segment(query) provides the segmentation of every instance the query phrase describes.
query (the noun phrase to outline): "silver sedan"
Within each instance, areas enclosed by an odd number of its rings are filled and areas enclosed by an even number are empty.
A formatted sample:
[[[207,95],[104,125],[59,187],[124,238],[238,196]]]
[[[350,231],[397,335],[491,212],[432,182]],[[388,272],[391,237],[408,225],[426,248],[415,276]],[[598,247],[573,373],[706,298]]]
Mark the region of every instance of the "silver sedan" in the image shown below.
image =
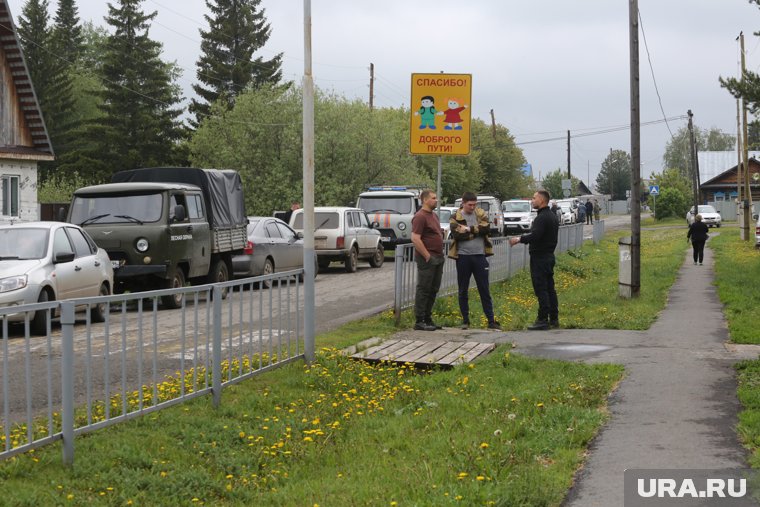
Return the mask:
[[[301,269],[303,265],[303,240],[282,220],[271,217],[250,217],[247,231],[248,243],[244,255],[234,256],[232,260],[234,276],[247,277],[266,275],[296,269]],[[268,287],[271,283],[265,281],[264,285]]]
[[[113,269],[107,253],[96,245],[89,235],[76,225],[57,222],[20,222],[15,224],[0,226],[0,307],[10,307],[27,304],[57,300],[92,297],[111,294],[113,283]],[[36,334],[45,334],[47,327],[47,312],[37,311],[31,319],[31,331]],[[95,322],[104,320],[105,304],[93,305],[91,317]],[[6,314],[10,322],[24,322],[24,313]]]

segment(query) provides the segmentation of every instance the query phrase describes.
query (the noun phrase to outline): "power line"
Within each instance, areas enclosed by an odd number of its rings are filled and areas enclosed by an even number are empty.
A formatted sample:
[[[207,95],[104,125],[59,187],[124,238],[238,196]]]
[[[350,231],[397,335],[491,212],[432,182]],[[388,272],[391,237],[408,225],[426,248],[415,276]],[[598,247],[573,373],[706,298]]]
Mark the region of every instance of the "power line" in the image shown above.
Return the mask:
[[[657,84],[654,71],[652,62],[647,42],[643,25],[643,21],[640,10],[638,10],[639,22],[641,29],[642,35],[652,77],[660,108],[667,127],[670,133],[672,139],[674,140],[674,136],[672,131],[667,121],[660,93]]]

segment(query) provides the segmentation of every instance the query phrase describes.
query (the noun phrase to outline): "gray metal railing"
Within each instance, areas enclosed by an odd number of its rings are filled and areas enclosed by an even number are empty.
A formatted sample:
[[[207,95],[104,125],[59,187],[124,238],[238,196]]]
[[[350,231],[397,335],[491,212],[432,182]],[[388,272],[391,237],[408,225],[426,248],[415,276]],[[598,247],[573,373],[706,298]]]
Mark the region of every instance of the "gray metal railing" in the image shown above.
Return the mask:
[[[0,377],[2,384],[0,409],[0,460],[63,439],[63,461],[68,464],[73,462],[75,436],[127,420],[201,396],[211,394],[215,406],[220,405],[222,388],[305,357],[302,329],[303,308],[302,269],[277,274],[196,287],[41,303],[1,308],[2,340],[0,347]],[[180,310],[158,310],[161,296],[180,292],[185,295]],[[30,321],[38,310],[45,312],[47,327],[46,336],[32,336]],[[105,322],[92,322],[92,307],[105,304]]]
[[[414,247],[412,243],[396,246],[395,255],[394,315],[397,326],[400,322],[401,311],[414,305],[416,286],[416,265],[414,259]],[[491,284],[508,279],[516,273],[529,265],[528,245],[520,244],[510,247],[506,237],[491,238],[494,248],[494,255],[488,258],[489,262],[489,280]],[[559,227],[558,243],[555,252],[559,253],[580,248],[583,242],[583,223]],[[446,257],[441,285],[437,297],[443,297],[456,293],[458,289],[455,260]],[[594,233],[598,232],[596,223],[599,223],[600,237],[604,235],[604,221],[596,221],[594,227]],[[445,241],[443,251],[447,254],[450,241]]]

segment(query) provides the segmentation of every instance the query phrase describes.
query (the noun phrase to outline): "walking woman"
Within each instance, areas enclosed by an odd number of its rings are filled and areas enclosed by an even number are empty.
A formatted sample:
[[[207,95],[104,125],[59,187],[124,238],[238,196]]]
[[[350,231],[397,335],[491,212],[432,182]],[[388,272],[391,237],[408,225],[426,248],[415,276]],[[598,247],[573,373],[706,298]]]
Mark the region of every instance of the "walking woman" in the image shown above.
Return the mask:
[[[702,214],[697,214],[693,223],[689,226],[689,230],[687,234],[687,241],[691,238],[693,249],[693,256],[694,264],[702,265],[703,261],[704,247],[706,241],[708,237],[708,226],[702,222]]]

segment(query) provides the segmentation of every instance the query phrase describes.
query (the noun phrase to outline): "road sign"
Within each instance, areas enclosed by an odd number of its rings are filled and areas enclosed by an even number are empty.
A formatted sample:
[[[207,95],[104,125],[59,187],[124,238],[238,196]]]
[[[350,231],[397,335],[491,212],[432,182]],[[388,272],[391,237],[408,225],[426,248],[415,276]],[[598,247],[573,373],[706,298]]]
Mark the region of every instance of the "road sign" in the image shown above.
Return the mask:
[[[649,193],[654,196],[659,195],[660,191],[659,189],[659,185],[650,185],[649,188]]]
[[[572,190],[564,188],[566,189],[563,189],[563,196],[565,197],[569,197]]]
[[[564,190],[571,190],[572,188],[572,180],[570,179],[562,179],[561,182],[561,188]]]
[[[432,155],[470,155],[471,114],[472,107],[471,100],[472,74],[439,74],[412,74],[411,90],[410,149],[411,154]]]

